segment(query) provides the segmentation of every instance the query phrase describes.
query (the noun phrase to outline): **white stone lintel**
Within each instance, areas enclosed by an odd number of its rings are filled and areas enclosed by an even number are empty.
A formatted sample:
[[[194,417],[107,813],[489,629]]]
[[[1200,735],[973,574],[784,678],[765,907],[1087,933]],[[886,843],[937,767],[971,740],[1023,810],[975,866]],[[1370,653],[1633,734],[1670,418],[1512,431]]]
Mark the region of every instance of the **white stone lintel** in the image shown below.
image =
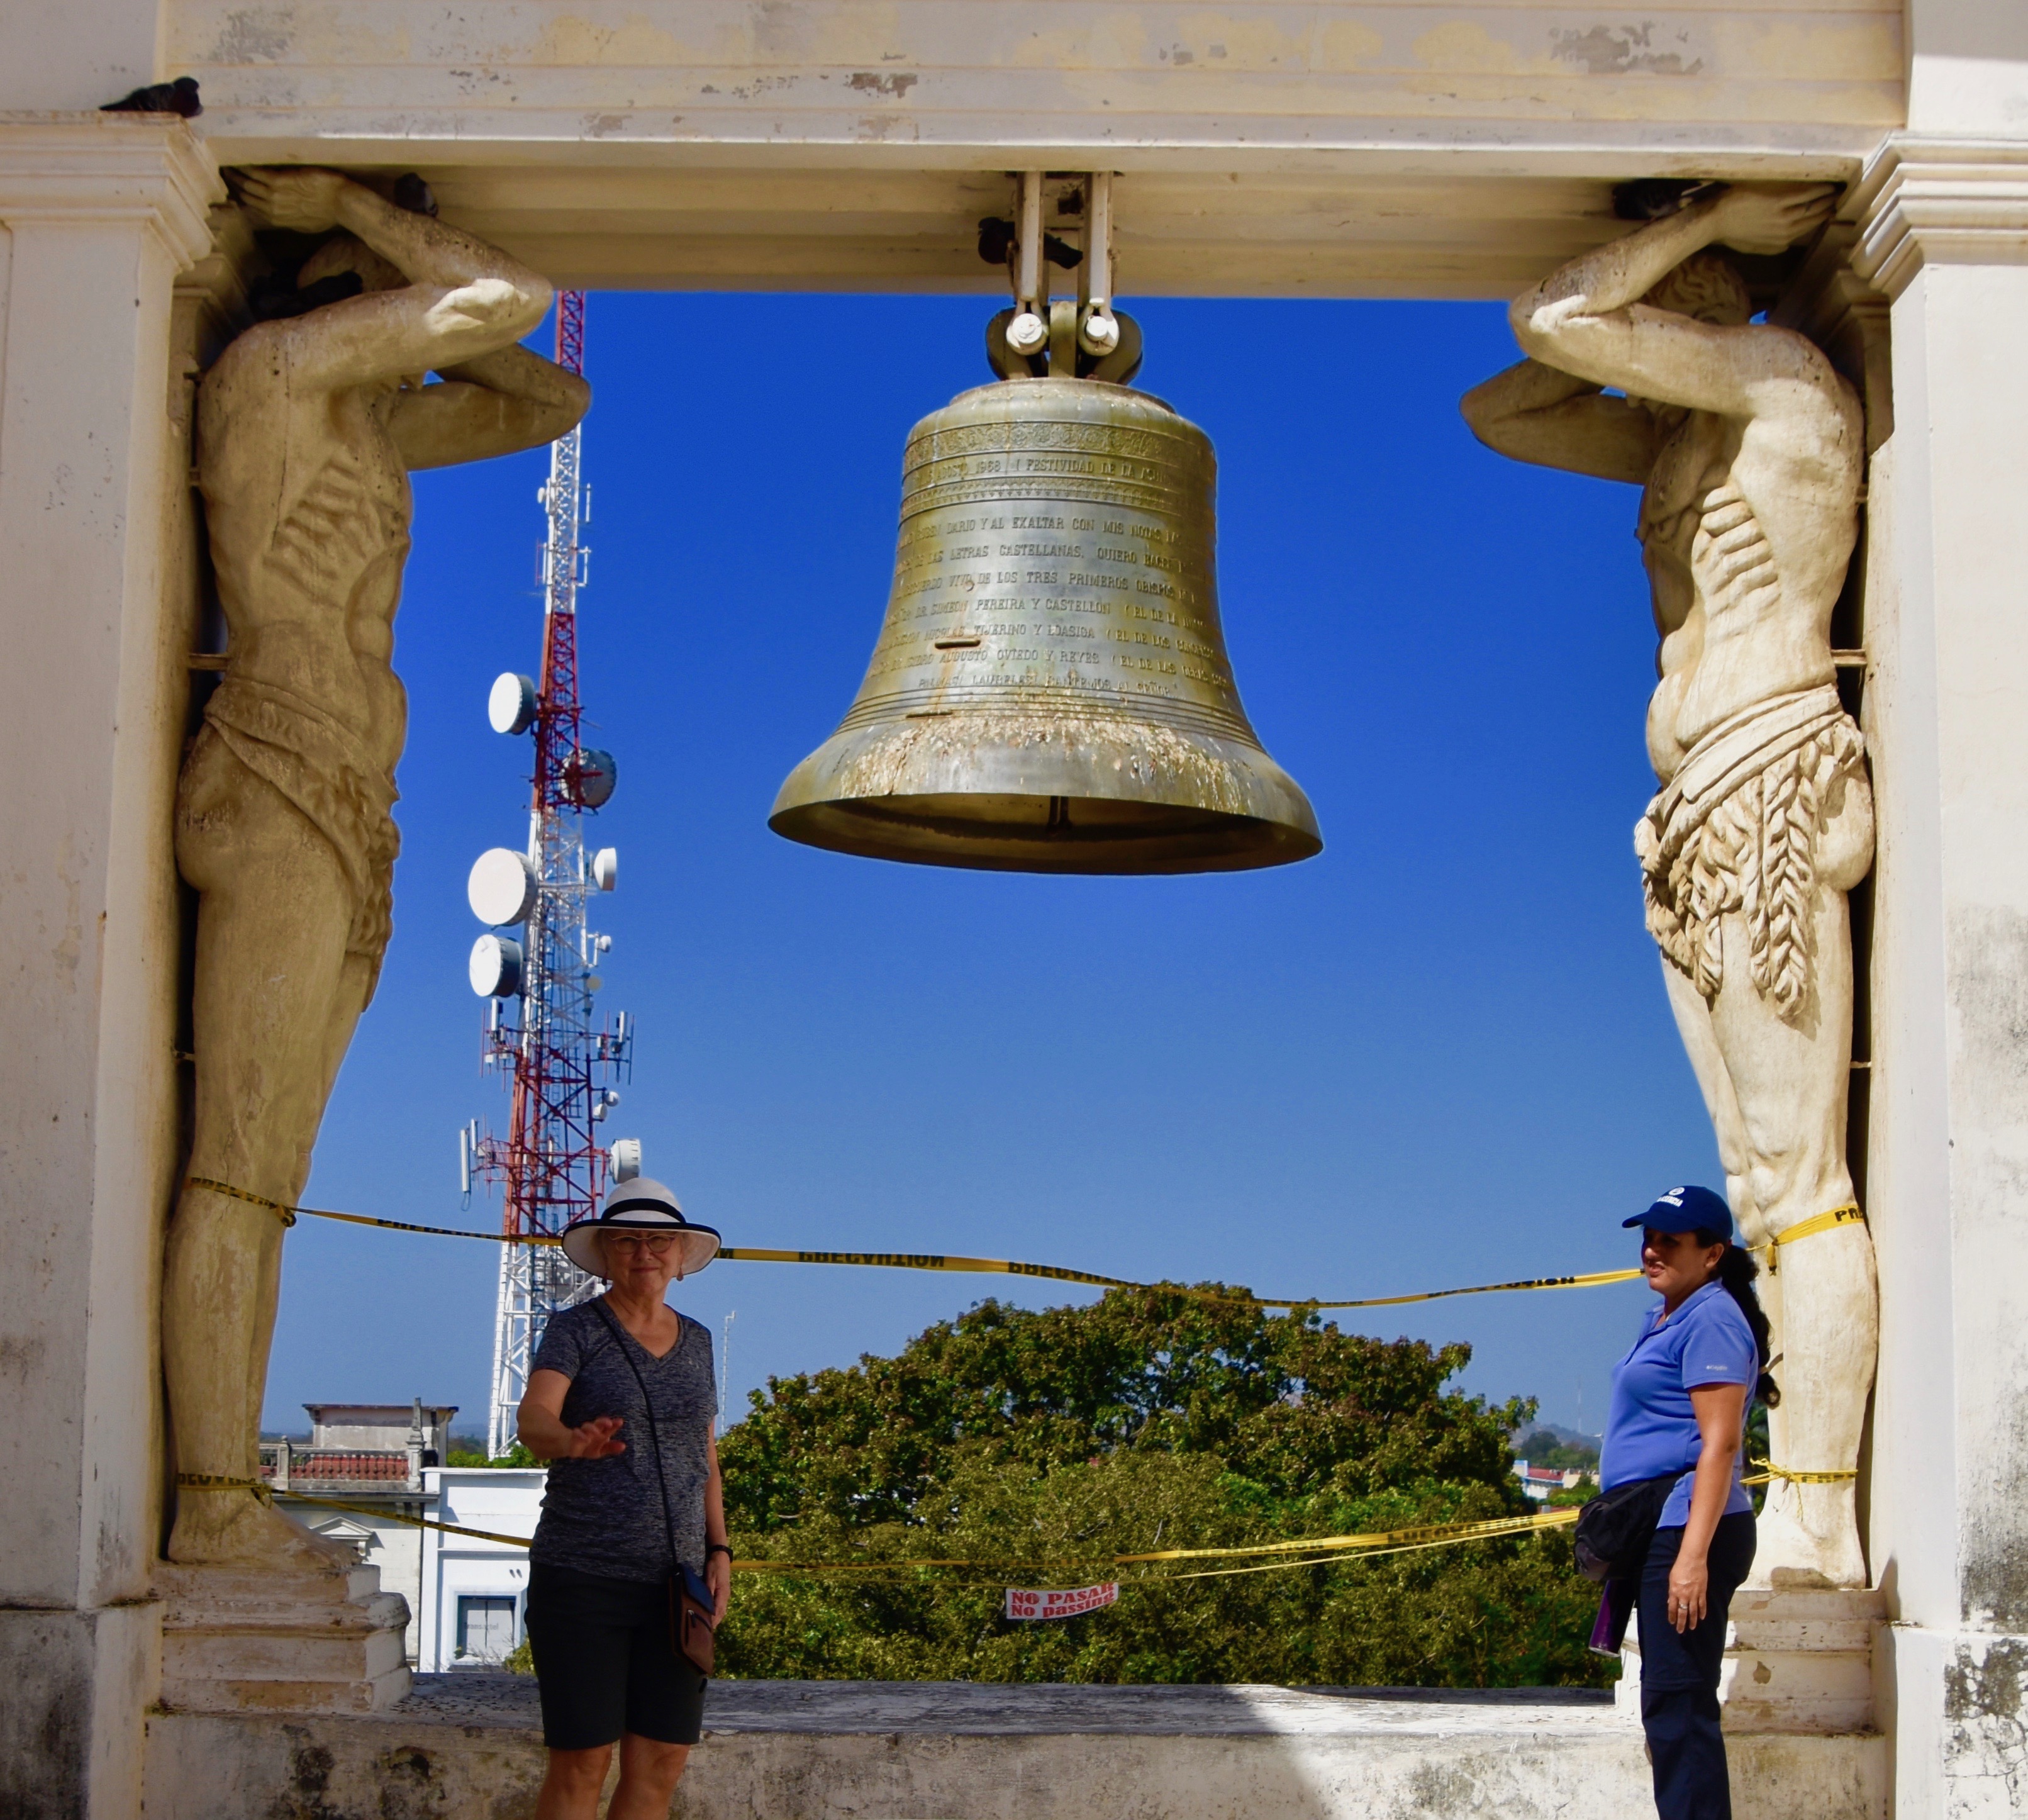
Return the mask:
[[[1891,298],[1898,296],[1925,263],[2000,265],[2028,263],[2028,140],[1974,140],[1899,133],[1889,136],[1870,160],[1851,203],[1861,226],[1851,263],[1863,278]]]
[[[209,207],[227,198],[216,161],[205,142],[184,122],[173,117],[66,111],[43,113],[0,112],[0,224],[42,223],[78,224],[145,222],[158,233],[179,270],[191,265],[211,250]]]

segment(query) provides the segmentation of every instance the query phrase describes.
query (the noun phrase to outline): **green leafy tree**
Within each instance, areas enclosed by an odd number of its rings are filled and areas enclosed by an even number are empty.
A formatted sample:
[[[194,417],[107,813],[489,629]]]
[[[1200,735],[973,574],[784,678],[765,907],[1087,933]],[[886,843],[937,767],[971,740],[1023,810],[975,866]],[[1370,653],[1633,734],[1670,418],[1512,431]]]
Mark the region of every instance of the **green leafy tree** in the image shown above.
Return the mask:
[[[1524,1512],[1505,1438],[1534,1413],[1522,1400],[1496,1408],[1441,1388],[1469,1359],[1469,1348],[1347,1335],[1314,1315],[1275,1317],[1207,1285],[1111,1291],[1094,1304],[1031,1312],[990,1300],[920,1335],[897,1357],[771,1382],[721,1443],[728,1516],[740,1556],[856,1567],[840,1574],[742,1574],[720,1642],[721,1672],[755,1676],[1114,1681],[1248,1681],[1447,1685],[1534,1685],[1598,1680],[1600,1664],[1583,1648],[1593,1603],[1563,1533],[1259,1571],[1258,1558],[1112,1567],[1115,1554],[1249,1544]],[[1075,1620],[1023,1624],[1001,1615],[1006,1585],[1077,1585],[1119,1577],[1119,1604]],[[993,1563],[985,1570],[908,1564],[951,1559]]]
[[[1597,1472],[1601,1458],[1597,1448],[1562,1441],[1549,1430],[1538,1429],[1528,1433],[1513,1444],[1514,1454],[1532,1466],[1556,1470]]]

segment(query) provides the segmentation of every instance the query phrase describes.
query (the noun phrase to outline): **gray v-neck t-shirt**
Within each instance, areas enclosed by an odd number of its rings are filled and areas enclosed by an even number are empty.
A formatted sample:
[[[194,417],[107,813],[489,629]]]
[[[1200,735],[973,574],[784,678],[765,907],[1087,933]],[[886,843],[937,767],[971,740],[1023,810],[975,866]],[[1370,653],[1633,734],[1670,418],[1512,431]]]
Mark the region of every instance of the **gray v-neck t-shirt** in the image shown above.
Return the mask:
[[[561,1311],[550,1319],[531,1369],[556,1371],[572,1380],[561,1409],[563,1422],[572,1428],[601,1416],[620,1416],[625,1452],[598,1459],[561,1459],[550,1463],[541,1515],[530,1551],[533,1563],[635,1581],[661,1581],[671,1572],[672,1528],[677,1559],[701,1573],[705,1567],[705,1495],[709,1473],[709,1435],[716,1404],[710,1331],[679,1313],[680,1337],[668,1353],[656,1359],[596,1300]],[[655,1433],[659,1435],[668,1519],[657,1484]],[[653,1433],[642,1400],[642,1385],[653,1400]]]

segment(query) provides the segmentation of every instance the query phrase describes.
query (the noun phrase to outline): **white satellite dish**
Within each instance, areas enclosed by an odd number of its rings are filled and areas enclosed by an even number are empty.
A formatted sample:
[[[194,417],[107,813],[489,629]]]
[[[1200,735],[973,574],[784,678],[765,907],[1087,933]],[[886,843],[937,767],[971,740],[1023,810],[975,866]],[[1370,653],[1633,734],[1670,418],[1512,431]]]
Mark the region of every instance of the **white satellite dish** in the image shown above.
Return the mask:
[[[518,734],[526,731],[536,719],[538,703],[536,686],[531,677],[509,671],[501,675],[492,686],[488,700],[488,719],[494,731],[505,734]]]
[[[469,960],[469,978],[473,991],[480,997],[498,998],[515,996],[520,991],[523,969],[523,950],[518,941],[490,933],[479,937],[472,950]]]
[[[610,753],[600,749],[581,749],[575,753],[566,775],[572,800],[582,808],[595,811],[610,800],[616,786],[616,761]]]
[[[471,870],[468,882],[468,901],[479,919],[498,927],[520,923],[527,919],[537,899],[537,880],[533,866],[525,855],[506,848],[494,848],[481,855]]]
[[[638,1138],[624,1138],[615,1141],[609,1149],[609,1159],[616,1182],[624,1182],[639,1177],[642,1164],[642,1143]]]
[[[617,856],[616,848],[599,849],[594,855],[590,863],[591,879],[599,890],[610,892],[616,888]]]

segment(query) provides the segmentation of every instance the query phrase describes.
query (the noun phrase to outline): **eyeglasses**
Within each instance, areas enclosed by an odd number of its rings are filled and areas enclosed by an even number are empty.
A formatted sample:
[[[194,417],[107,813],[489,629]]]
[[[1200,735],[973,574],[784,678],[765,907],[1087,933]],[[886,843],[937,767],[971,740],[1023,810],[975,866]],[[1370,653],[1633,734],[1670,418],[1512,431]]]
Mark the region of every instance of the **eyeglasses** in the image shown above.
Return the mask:
[[[665,1254],[675,1241],[672,1235],[646,1235],[613,1233],[605,1235],[604,1241],[606,1245],[628,1251],[646,1251],[649,1256],[660,1256]]]

